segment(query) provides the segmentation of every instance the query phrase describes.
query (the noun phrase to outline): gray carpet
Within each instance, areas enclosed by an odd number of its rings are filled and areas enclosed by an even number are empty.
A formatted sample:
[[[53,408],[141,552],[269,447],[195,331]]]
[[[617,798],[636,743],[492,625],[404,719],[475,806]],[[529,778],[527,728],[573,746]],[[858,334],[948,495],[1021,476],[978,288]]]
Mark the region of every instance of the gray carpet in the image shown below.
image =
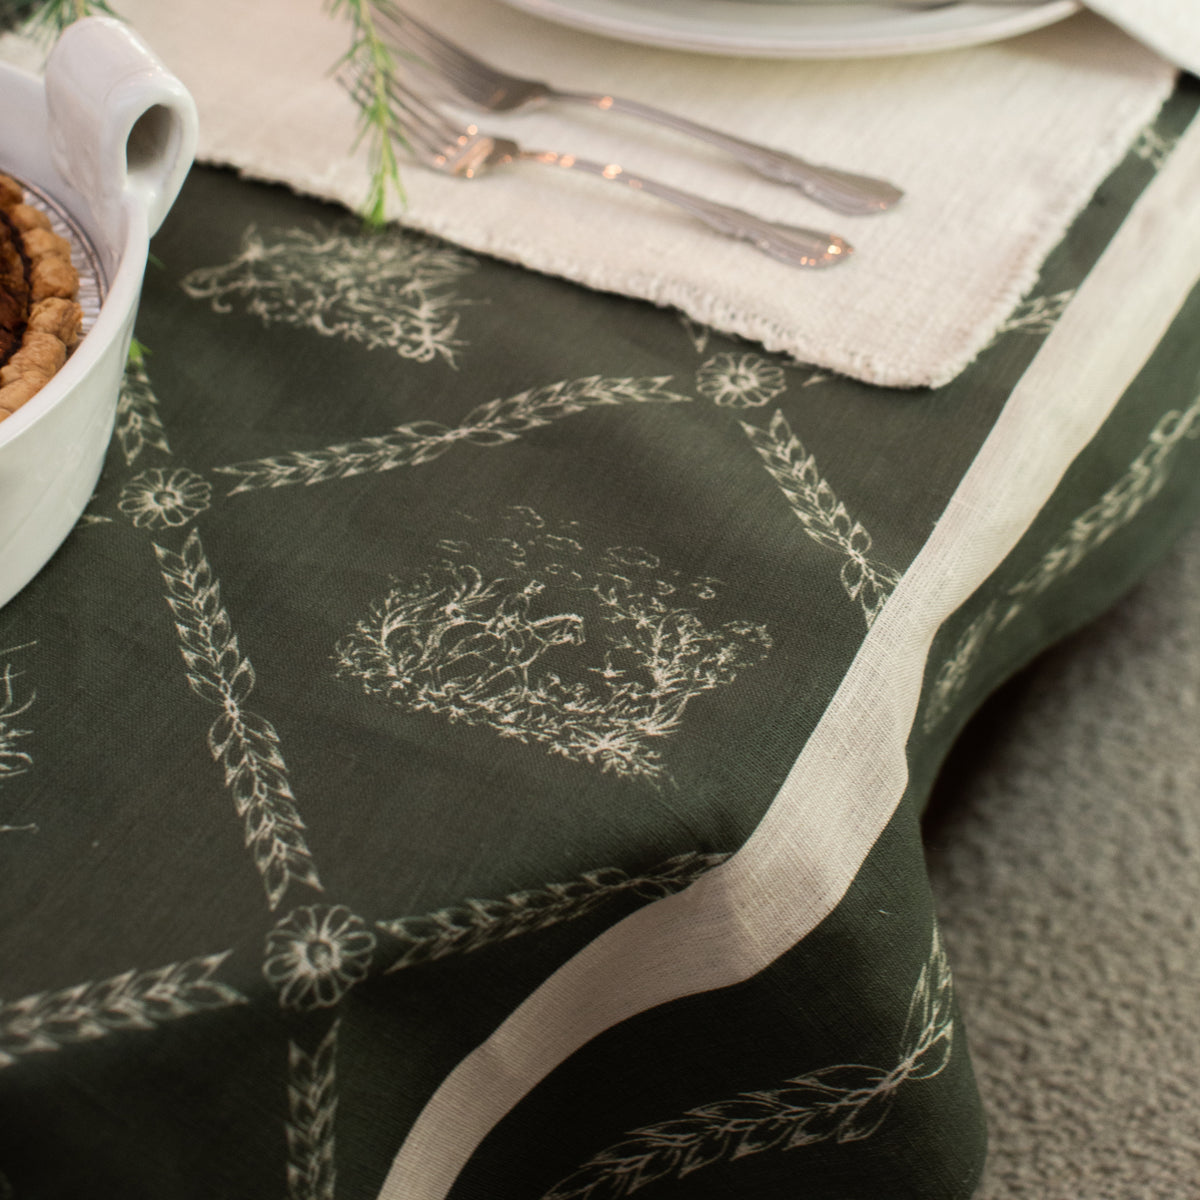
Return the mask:
[[[928,834],[930,868],[991,1131],[990,1169],[977,1200],[1190,1200],[1200,1196],[1200,533],[1197,526],[1143,584],[1100,621],[1049,653],[995,696],[968,729],[943,773]]]

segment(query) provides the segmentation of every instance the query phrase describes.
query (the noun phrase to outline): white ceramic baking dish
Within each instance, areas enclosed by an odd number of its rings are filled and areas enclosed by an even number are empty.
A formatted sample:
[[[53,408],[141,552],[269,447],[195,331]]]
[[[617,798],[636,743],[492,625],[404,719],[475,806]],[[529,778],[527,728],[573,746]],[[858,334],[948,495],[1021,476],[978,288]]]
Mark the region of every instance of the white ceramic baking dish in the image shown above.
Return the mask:
[[[15,414],[0,422],[0,605],[4,604],[36,574],[70,532],[94,490],[111,434],[146,261],[149,239],[164,219],[192,162],[196,140],[196,108],[189,94],[129,27],[116,20],[96,17],[79,21],[65,31],[51,53],[42,79],[0,63],[0,169],[26,185],[59,222],[69,226],[99,303],[90,326],[60,372]]]

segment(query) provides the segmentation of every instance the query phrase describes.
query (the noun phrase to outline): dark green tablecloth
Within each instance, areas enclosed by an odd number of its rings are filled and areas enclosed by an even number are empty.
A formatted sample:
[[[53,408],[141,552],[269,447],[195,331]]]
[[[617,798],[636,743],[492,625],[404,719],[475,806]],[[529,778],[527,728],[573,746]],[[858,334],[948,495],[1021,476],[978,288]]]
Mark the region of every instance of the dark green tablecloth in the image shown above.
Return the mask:
[[[1188,81],[1049,259],[1037,287],[974,367],[938,392],[890,393],[793,364],[660,311],[489,261],[403,231],[366,234],[344,213],[210,169],[196,169],[154,247],[136,334],[149,351],[129,372],[107,469],[83,521],[47,568],[0,616],[0,1196],[258,1200],[375,1197],[418,1115],[449,1074],[559,969],[634,911],[679,894],[738,853],[768,811],[872,628],[1062,313],[1195,112],[1198,88]],[[489,1129],[451,1189],[455,1200],[647,1197],[967,1198],[984,1159],[984,1127],[923,867],[918,821],[937,765],[961,723],[1002,677],[1105,606],[1144,571],[1198,507],[1200,294],[1196,294],[1000,568],[937,634],[910,743],[908,789],[837,905],[764,967],[639,1012],[583,1043]],[[734,939],[705,947],[705,963],[740,956]]]

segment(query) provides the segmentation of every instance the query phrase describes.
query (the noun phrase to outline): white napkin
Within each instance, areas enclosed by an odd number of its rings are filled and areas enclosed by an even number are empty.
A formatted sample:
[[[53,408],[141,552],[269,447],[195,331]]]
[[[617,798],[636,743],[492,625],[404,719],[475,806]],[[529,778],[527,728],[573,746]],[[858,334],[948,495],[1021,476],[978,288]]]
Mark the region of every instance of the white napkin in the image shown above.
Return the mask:
[[[940,385],[959,373],[987,343],[1036,278],[1040,263],[1169,93],[1175,72],[1161,57],[1089,13],[1024,37],[985,46],[912,57],[846,61],[748,60],[661,50],[588,35],[517,13],[496,0],[407,0],[410,10],[495,62],[575,89],[610,91],[674,109],[711,124],[830,164],[891,178],[908,192],[899,208],[882,216],[850,218],[826,210],[695,143],[636,121],[559,105],[533,113],[477,119],[484,131],[514,135],[526,145],[616,163],[780,221],[841,232],[857,249],[850,261],[824,272],[788,269],[746,245],[722,238],[672,208],[592,178],[525,164],[467,183],[413,165],[403,168],[409,203],[399,219],[472,248],[603,289],[678,307],[693,318],[827,369],[890,386]],[[355,207],[367,192],[366,151],[352,151],[356,113],[328,72],[348,41],[346,26],[330,17],[320,0],[122,0],[121,9],[193,91],[201,113],[201,157]]]
[[[1105,16],[1179,66],[1194,74],[1200,74],[1200,2],[1196,0],[1086,0],[1088,7]]]

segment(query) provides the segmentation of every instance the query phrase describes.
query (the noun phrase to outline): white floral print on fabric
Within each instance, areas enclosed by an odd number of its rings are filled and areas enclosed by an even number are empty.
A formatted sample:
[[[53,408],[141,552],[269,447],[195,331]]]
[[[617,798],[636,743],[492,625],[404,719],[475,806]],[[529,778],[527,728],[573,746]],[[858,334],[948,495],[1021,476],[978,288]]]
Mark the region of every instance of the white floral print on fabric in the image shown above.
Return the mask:
[[[1142,130],[1132,147],[1132,152],[1147,162],[1156,170],[1162,169],[1178,141],[1177,136],[1165,136],[1157,131],[1152,125]]]
[[[763,430],[744,421],[740,423],[760,456],[767,470],[778,484],[809,537],[846,558],[839,573],[842,585],[849,598],[858,602],[869,628],[898,581],[899,573],[892,568],[870,557],[872,539],[860,522],[852,521],[845,507],[818,471],[815,460],[793,433],[782,412],[776,408],[768,429]]]
[[[34,764],[30,752],[22,747],[23,741],[32,731],[22,727],[20,720],[30,709],[37,695],[32,689],[21,691],[17,682],[19,674],[10,661],[5,661],[0,669],[0,785],[26,772]],[[6,657],[36,643],[29,644],[0,651],[0,656]]]
[[[152,448],[168,454],[172,453],[157,408],[157,400],[141,357],[130,359],[126,366],[119,395],[115,427],[115,433],[128,466],[132,465],[145,449]]]
[[[1036,565],[966,629],[939,672],[924,721],[928,730],[943,719],[962,690],[989,634],[1003,629],[1019,615],[1030,598],[1041,594],[1078,566],[1096,548],[1129,522],[1159,493],[1169,477],[1177,448],[1185,438],[1200,437],[1200,396],[1185,410],[1170,410],[1158,420],[1145,445],[1121,477],[1092,506],[1076,517]]]
[[[677,314],[684,331],[698,355],[704,353],[713,332],[711,328],[693,319],[683,312]]]
[[[447,426],[430,420],[404,424],[383,435],[307,451],[294,452],[217,468],[219,473],[241,477],[229,495],[256,489],[298,484],[308,485],[430,462],[456,445],[497,446],[515,441],[526,432],[588,409],[632,403],[680,403],[691,398],[667,389],[671,377],[613,378],[593,376],[530,389],[509,397],[489,401],[472,409],[458,426]]]
[[[471,952],[510,938],[583,917],[618,896],[633,894],[645,900],[654,900],[678,892],[729,856],[691,852],[675,857],[637,877],[615,867],[590,871],[567,883],[552,883],[536,889],[513,893],[500,900],[471,900],[424,915],[377,923],[401,952],[386,970],[394,971],[455,954]]]
[[[697,372],[697,390],[719,406],[741,408],[762,406],[787,390],[784,369],[753,353],[721,353],[706,361]]]
[[[998,328],[992,341],[1007,333],[1017,331],[1038,335],[1048,334],[1057,323],[1074,297],[1075,289],[1070,289],[1048,295],[1036,295],[1024,298]]]
[[[244,821],[244,837],[262,879],[271,910],[275,909],[292,881],[322,890],[315,863],[303,837],[304,824],[296,807],[277,733],[272,723],[244,706],[256,682],[251,661],[241,655],[228,613],[221,604],[219,583],[215,580],[197,532],[193,528],[180,553],[154,545],[192,692],[221,710],[208,732],[208,746],[213,759],[222,765],[225,785],[233,796],[236,812]]]
[[[267,934],[263,974],[279,990],[281,1006],[303,1010],[334,1006],[350,987],[367,976],[377,939],[364,921],[344,905],[300,907],[292,911]]]
[[[293,228],[261,234],[252,226],[244,231],[239,255],[227,265],[194,270],[182,280],[183,290],[193,298],[209,300],[215,312],[231,312],[235,299],[266,324],[281,323],[303,327],[323,336],[343,338],[371,349],[390,348],[403,358],[427,364],[439,359],[453,366],[463,343],[457,336],[459,316],[452,311],[465,305],[450,286],[475,269],[477,261],[459,249],[393,225],[385,231],[310,229]]]
[[[287,1175],[289,1200],[333,1200],[336,1192],[336,1176],[334,1126],[337,1104],[335,1063],[339,1023],[336,1019],[316,1050],[310,1055],[293,1040],[288,1046],[288,1117],[285,1131],[288,1149]]]
[[[1170,410],[1159,419],[1143,448],[1123,475],[1088,509],[1073,520],[1065,533],[1028,574],[1010,589],[1007,595],[1011,603],[999,625],[1002,629],[1020,612],[1028,598],[1040,594],[1076,566],[1093,550],[1134,518],[1143,507],[1159,493],[1169,476],[1175,451],[1184,438],[1196,438],[1200,433],[1200,395],[1187,410]]]
[[[11,1065],[18,1055],[59,1049],[65,1045],[133,1030],[147,1030],[165,1022],[180,1019],[201,1012],[247,1003],[246,997],[212,976],[231,952],[227,951],[144,971],[131,970],[104,980],[31,995],[10,1003],[0,1002],[0,1068]]]
[[[930,700],[923,718],[923,727],[928,732],[941,722],[962,690],[997,621],[996,603],[992,602],[969,624],[960,637],[949,657],[943,662],[933,683]]]
[[[686,706],[697,695],[732,682],[740,671],[762,661],[773,644],[764,625],[737,620],[709,626],[695,608],[716,596],[716,579],[684,580],[642,548],[610,547],[594,558],[576,537],[575,522],[552,531],[533,509],[510,509],[508,533],[490,538],[477,547],[462,539],[442,542],[446,556],[416,578],[396,585],[335,647],[339,675],[358,680],[365,691],[410,710],[436,712],[452,721],[486,726],[504,738],[541,744],[553,753],[626,777],[668,778],[657,745],[680,728]],[[591,646],[592,662],[582,669],[572,647]]]
[[[822,1068],[789,1080],[780,1088],[748,1093],[693,1109],[677,1118],[632,1131],[627,1138],[605,1149],[546,1193],[542,1200],[619,1200],[659,1180],[682,1177],[719,1162],[734,1161],[769,1150],[792,1150],[832,1139],[842,1143],[869,1139],[887,1118],[900,1088],[910,1082],[933,1079],[943,1072],[951,1059],[954,1027],[952,979],[940,937],[935,928],[929,960],[921,970],[911,998],[896,1064],[889,1070],[855,1063]]]
[[[153,529],[182,526],[210,507],[212,492],[211,485],[192,471],[182,468],[167,470],[154,468],[141,472],[124,486],[118,505],[120,511],[133,521],[135,526]]]

